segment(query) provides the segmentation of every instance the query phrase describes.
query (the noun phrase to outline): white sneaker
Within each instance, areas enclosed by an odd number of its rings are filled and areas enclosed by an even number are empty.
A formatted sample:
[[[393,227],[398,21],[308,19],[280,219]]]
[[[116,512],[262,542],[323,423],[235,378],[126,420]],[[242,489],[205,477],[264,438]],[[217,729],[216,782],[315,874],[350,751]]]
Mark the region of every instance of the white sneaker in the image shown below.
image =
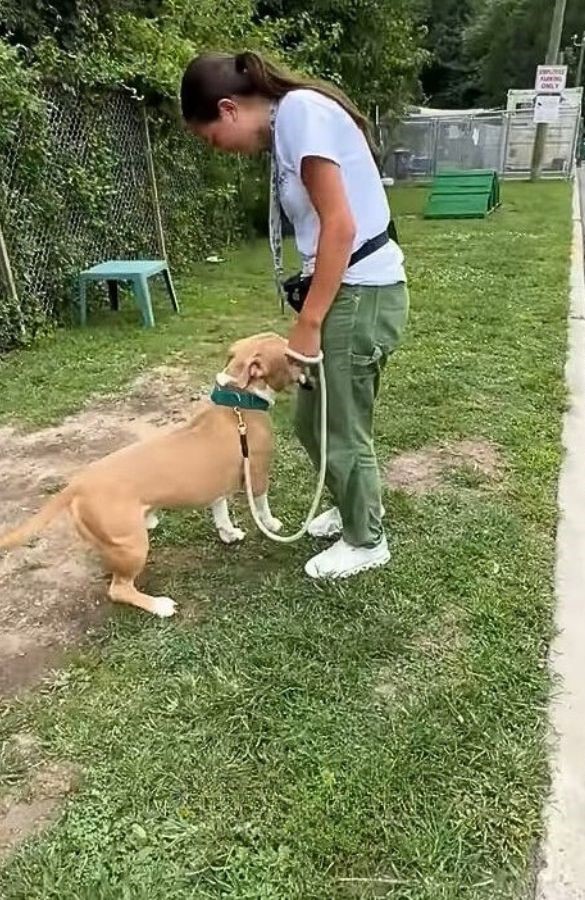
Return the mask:
[[[385,565],[390,559],[390,553],[385,535],[378,545],[372,548],[351,546],[342,539],[338,540],[335,544],[308,561],[305,567],[306,574],[315,579],[327,578],[332,579],[339,579],[346,578],[367,570]]]
[[[327,538],[336,536],[342,532],[342,522],[341,515],[337,507],[333,507],[314,518],[309,526],[308,531],[309,535],[316,538]]]
[[[313,519],[308,529],[309,535],[316,538],[332,538],[337,536],[342,533],[343,525],[340,513],[338,507],[333,507]],[[381,513],[381,517],[385,518],[385,510],[382,506]]]

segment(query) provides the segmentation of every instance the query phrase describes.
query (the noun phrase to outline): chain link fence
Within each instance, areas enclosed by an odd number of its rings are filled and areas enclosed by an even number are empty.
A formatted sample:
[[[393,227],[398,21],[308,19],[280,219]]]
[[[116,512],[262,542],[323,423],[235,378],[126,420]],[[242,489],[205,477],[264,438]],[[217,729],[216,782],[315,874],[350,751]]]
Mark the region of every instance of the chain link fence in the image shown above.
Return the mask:
[[[156,256],[160,254],[153,197],[145,149],[145,120],[141,104],[128,93],[114,93],[95,98],[73,91],[65,93],[48,88],[39,98],[39,119],[24,117],[14,130],[14,139],[5,146],[0,165],[0,220],[13,279],[12,307],[18,298],[19,329],[32,333],[49,321],[60,308],[70,307],[74,276],[80,269],[110,257]]]
[[[505,177],[525,178],[529,177],[536,129],[531,111],[520,110],[513,112],[501,112],[472,115],[410,116],[394,124],[381,123],[379,136],[382,152],[382,165],[383,175],[399,181],[429,180],[437,172],[447,169],[493,169]],[[578,109],[570,109],[561,113],[557,122],[548,126],[543,161],[543,176],[553,178],[569,178],[573,175],[580,120]]]
[[[0,352],[35,335],[57,319],[71,316],[77,274],[82,269],[109,258],[157,258],[164,255],[164,234],[168,235],[168,257],[178,271],[206,252],[228,244],[239,236],[242,215],[235,200],[243,174],[239,163],[214,161],[211,155],[182,133],[178,123],[150,109],[148,117],[143,103],[128,91],[94,95],[81,91],[46,88],[38,98],[37,109],[14,124],[7,140],[0,141]],[[159,226],[153,172],[156,171],[163,230]],[[149,134],[155,151],[152,161]]]

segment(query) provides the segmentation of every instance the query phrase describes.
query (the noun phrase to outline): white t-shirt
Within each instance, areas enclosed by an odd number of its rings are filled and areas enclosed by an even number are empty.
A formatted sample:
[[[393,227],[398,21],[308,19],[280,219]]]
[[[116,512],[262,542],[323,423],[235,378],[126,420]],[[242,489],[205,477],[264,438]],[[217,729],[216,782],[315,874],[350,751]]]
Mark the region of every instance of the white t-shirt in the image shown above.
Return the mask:
[[[275,142],[280,202],[294,229],[296,244],[304,263],[304,271],[312,271],[318,242],[320,222],[301,178],[301,163],[306,156],[328,159],[339,166],[356,229],[353,251],[389,227],[390,213],[387,198],[379,173],[363,133],[344,109],[336,102],[313,90],[297,89],[286,94],[278,105],[275,123]],[[370,286],[388,285],[406,280],[402,252],[395,242],[389,243],[347,271],[343,283]]]

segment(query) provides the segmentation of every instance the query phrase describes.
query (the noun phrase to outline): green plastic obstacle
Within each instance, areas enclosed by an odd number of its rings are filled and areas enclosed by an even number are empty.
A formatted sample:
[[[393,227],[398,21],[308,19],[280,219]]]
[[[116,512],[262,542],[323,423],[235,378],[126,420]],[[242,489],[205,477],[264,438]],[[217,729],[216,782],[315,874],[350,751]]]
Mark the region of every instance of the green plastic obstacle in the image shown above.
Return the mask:
[[[471,171],[446,171],[436,174],[424,213],[424,218],[484,218],[496,209],[500,204],[500,187],[498,173],[493,170],[475,170]]]

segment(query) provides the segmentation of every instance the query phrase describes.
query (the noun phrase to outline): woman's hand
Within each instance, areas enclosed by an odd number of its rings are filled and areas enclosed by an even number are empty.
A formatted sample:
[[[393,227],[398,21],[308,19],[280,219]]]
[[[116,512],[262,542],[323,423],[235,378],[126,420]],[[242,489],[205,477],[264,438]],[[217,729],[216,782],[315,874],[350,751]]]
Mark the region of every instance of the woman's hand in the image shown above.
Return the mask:
[[[321,326],[317,321],[313,321],[301,314],[290,332],[288,340],[289,348],[294,352],[310,358],[318,357],[321,347]]]

